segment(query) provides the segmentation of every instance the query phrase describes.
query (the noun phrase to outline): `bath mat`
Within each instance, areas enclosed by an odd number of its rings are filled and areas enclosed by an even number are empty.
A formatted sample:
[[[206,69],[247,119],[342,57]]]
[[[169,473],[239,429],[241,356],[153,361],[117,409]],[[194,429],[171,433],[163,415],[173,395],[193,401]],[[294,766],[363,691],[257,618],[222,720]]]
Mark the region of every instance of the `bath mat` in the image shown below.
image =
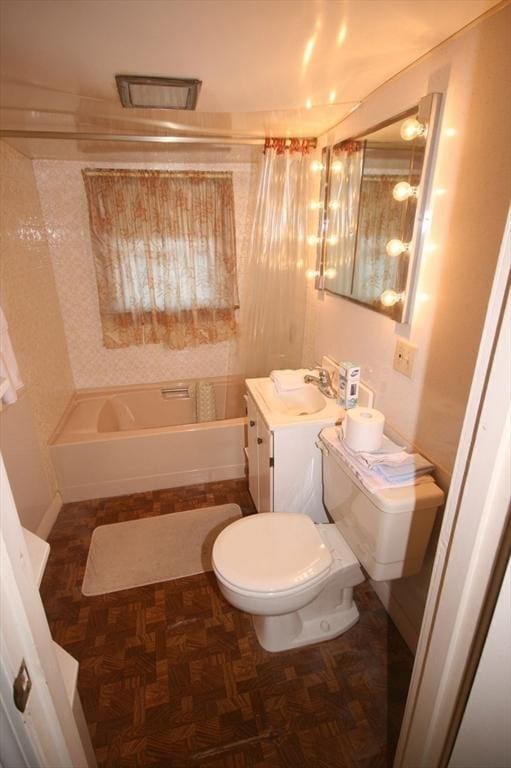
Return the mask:
[[[192,510],[100,526],[93,531],[81,592],[88,597],[175,579],[211,570],[211,554],[214,541],[222,529],[241,516],[241,509],[236,503]]]

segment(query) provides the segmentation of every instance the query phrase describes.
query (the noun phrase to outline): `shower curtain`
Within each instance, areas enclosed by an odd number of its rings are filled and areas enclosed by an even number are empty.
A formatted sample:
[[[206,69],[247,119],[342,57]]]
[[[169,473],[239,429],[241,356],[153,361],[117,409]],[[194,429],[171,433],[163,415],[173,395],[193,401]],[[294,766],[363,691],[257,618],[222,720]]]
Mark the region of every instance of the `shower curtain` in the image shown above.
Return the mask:
[[[305,140],[272,139],[266,142],[262,163],[254,224],[252,233],[245,305],[241,313],[242,337],[240,356],[242,374],[247,377],[267,376],[272,369],[301,368],[304,338],[307,286],[305,273],[315,255],[315,250],[307,242],[307,235],[317,230],[308,228],[309,195],[310,143]]]

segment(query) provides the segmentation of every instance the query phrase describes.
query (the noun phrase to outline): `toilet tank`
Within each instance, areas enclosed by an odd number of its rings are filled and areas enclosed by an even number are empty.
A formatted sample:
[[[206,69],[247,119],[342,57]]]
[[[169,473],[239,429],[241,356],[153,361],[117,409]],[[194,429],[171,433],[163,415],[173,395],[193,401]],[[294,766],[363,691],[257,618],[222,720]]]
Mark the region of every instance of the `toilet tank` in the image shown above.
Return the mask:
[[[371,578],[376,581],[390,580],[412,575],[420,571],[437,512],[444,500],[444,492],[433,482],[422,482],[417,485],[396,487],[372,493],[364,487],[342,460],[322,442],[323,468],[323,498],[328,513]]]

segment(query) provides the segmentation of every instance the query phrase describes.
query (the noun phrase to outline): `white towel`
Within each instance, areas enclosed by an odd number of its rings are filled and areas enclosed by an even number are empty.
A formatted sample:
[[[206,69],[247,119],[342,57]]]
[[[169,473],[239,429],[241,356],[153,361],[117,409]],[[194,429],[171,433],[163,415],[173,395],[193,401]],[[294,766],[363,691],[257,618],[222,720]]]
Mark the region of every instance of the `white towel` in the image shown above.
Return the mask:
[[[345,443],[339,439],[338,432],[335,427],[327,427],[322,430],[321,435],[325,440],[330,450],[342,459],[360,481],[370,492],[375,493],[384,489],[421,484],[428,482],[433,482],[433,478],[429,475],[413,476],[390,480],[384,477],[378,472],[376,472],[357,460],[356,455],[347,448]]]
[[[275,370],[270,373],[270,377],[274,384],[275,388],[279,393],[282,392],[299,389],[306,386],[304,380],[305,375],[311,374],[311,370],[307,369],[298,369],[296,370]]]
[[[16,359],[9,335],[7,322],[4,314],[0,306],[0,378],[6,380],[7,386],[6,390],[2,395],[1,399],[3,403],[8,404],[14,403],[17,399],[17,395],[16,390],[22,387],[23,383],[20,376]]]

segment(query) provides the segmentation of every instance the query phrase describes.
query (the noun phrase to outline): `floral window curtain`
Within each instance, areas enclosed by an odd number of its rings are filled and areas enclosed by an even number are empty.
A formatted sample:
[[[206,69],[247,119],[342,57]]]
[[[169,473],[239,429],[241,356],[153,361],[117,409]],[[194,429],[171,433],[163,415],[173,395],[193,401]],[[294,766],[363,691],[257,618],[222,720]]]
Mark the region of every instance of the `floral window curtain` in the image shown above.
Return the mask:
[[[392,198],[392,191],[398,177],[391,175],[366,175],[362,184],[359,211],[358,233],[352,296],[364,301],[377,301],[384,290],[396,288],[399,283],[398,276],[401,260],[386,254],[386,243],[396,233],[402,233],[404,206]]]
[[[233,189],[231,172],[182,172],[94,169],[82,171],[88,200],[91,235],[97,280],[104,347],[113,348],[150,343],[160,343],[175,349],[220,342],[235,337],[237,330],[235,312],[238,307]]]
[[[336,293],[350,295],[352,287],[360,193],[364,157],[363,144],[349,139],[333,148],[330,164],[330,192],[328,216],[328,226],[326,242],[325,273],[325,287]]]

